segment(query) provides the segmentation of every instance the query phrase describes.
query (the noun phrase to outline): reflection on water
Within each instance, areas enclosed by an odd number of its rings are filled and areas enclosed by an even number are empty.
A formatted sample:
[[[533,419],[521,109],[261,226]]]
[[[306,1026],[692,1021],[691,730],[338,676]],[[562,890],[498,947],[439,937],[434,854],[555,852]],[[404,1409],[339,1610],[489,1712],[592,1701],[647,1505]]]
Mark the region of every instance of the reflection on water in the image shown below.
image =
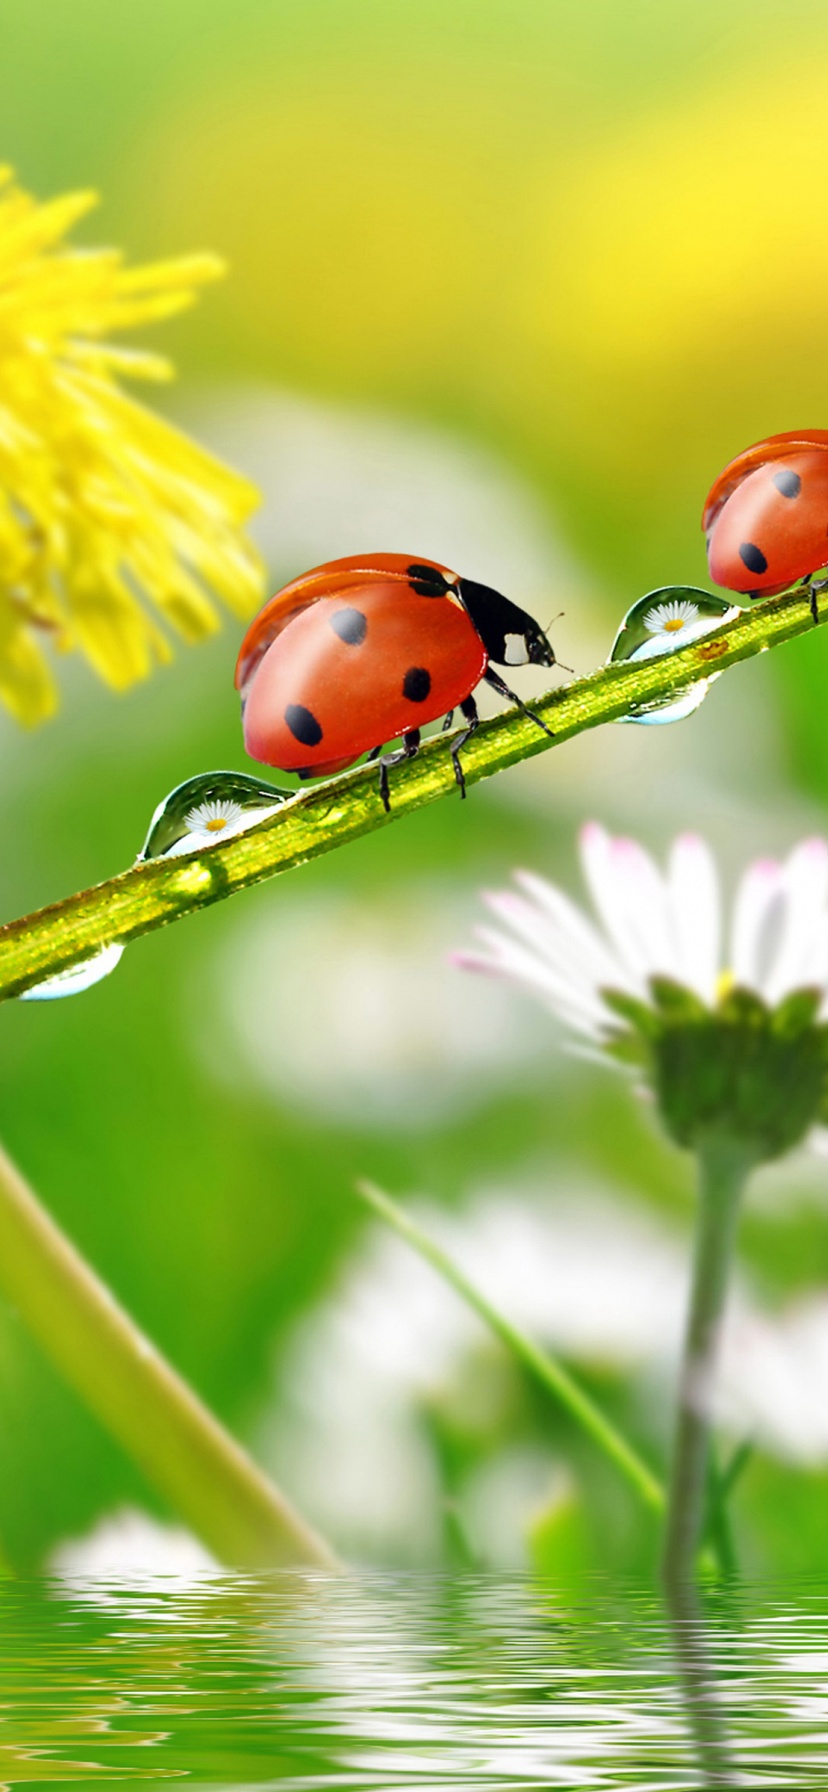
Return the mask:
[[[3,1687],[0,1703],[0,1783],[128,1780],[134,1785],[182,1777],[211,1787],[348,1788],[637,1788],[637,1792],[715,1786],[824,1787],[828,1765],[828,1591],[736,1589],[705,1595],[703,1610],[684,1610],[671,1626],[654,1593],[595,1586],[576,1598],[531,1578],[355,1575],[352,1580],[300,1575],[264,1578],[203,1576],[189,1582],[125,1587],[114,1582],[3,1584],[0,1593]]]

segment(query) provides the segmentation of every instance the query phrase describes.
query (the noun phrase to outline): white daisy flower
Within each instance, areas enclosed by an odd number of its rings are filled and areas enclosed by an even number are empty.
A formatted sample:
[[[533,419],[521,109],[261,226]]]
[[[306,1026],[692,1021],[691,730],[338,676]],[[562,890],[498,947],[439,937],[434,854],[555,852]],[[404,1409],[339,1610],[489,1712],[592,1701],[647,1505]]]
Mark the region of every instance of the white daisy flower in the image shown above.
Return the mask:
[[[691,1144],[695,1129],[729,1122],[756,1142],[758,1161],[779,1155],[828,1114],[828,843],[821,838],[805,839],[783,861],[757,860],[743,872],[729,918],[724,914],[716,865],[708,846],[694,834],[676,838],[664,873],[636,841],[612,837],[594,822],[581,830],[581,859],[595,914],[587,915],[559,890],[537,874],[517,872],[518,892],[497,892],[484,898],[500,925],[476,929],[484,950],[455,955],[461,967],[509,979],[536,995],[579,1038],[633,1064],[656,1093],[668,1129],[681,1144]],[[670,1046],[678,1027],[687,1028],[680,1073]],[[715,1102],[709,1074],[715,1057]],[[760,1075],[754,1050],[763,1053]]]
[[[781,863],[768,859],[756,860],[742,875],[728,925],[723,910],[717,868],[711,851],[700,837],[688,833],[674,840],[665,874],[642,847],[631,839],[610,837],[597,823],[587,823],[580,835],[581,861],[597,919],[585,914],[566,895],[537,874],[519,871],[515,878],[520,893],[497,892],[484,897],[501,926],[476,929],[485,951],[457,954],[454,961],[465,968],[510,978],[535,993],[575,1032],[599,1043],[618,1020],[602,993],[611,989],[647,1002],[651,976],[666,976],[695,994],[710,1008],[733,986],[751,990],[770,1006],[803,987],[821,990],[820,1018],[828,1014],[828,844],[821,837],[804,840]]]

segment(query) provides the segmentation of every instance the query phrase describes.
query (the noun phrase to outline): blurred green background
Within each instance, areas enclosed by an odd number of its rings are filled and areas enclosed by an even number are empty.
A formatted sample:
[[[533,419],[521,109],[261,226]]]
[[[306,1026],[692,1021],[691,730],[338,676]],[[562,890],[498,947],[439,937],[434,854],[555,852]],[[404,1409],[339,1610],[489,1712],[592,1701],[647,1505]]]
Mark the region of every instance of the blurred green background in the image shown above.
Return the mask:
[[[264,497],[257,528],[274,586],[320,559],[363,549],[410,549],[500,586],[548,622],[561,660],[584,672],[604,657],[627,604],[665,582],[706,583],[700,503],[719,465],[757,436],[828,421],[827,15],[821,6],[771,0],[580,0],[120,0],[9,0],[0,23],[0,153],[39,197],[90,184],[105,196],[81,240],[118,243],[135,260],[208,247],[228,257],[230,277],[191,314],[152,335],[180,365],[168,410],[259,483]],[[71,1002],[0,1009],[0,1109],[4,1139],[56,1215],[158,1343],[347,1552],[375,1561],[542,1560],[557,1570],[648,1562],[651,1546],[624,1494],[412,1262],[376,1237],[351,1191],[357,1174],[452,1212],[456,1236],[494,1288],[512,1227],[512,1305],[573,1360],[654,1457],[663,1452],[691,1202],[689,1171],[617,1080],[563,1055],[551,1022],[512,994],[466,981],[444,961],[479,918],[477,891],[525,863],[578,890],[574,833],[586,816],[635,833],[660,854],[680,827],[705,831],[731,880],[746,856],[777,851],[826,826],[825,635],[728,674],[696,717],[673,729],[605,729],[392,830],[130,948],[112,981]],[[155,803],[181,779],[218,766],[246,768],[231,676],[241,627],[231,621],[124,698],[69,661],[58,719],[31,737],[0,720],[1,913],[9,918],[121,869],[137,852]],[[828,1419],[812,1377],[827,1335],[825,1173],[802,1159],[763,1179],[743,1225],[742,1366],[729,1432],[758,1440],[736,1504],[747,1567],[807,1568],[825,1546]],[[125,1502],[156,1512],[152,1495],[3,1309],[0,1313],[0,1537],[15,1563],[30,1568]],[[555,1312],[559,1263],[567,1263],[567,1315]]]

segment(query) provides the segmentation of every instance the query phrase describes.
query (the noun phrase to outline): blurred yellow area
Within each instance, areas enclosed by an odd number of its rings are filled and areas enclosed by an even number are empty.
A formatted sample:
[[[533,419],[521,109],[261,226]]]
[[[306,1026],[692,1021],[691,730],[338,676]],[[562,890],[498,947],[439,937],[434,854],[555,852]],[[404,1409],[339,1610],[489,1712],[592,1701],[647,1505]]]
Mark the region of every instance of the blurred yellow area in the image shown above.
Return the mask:
[[[156,126],[135,163],[138,188],[157,192],[162,239],[179,241],[184,218],[192,239],[214,243],[231,258],[232,278],[218,302],[224,330],[259,367],[296,385],[450,416],[492,434],[561,487],[564,503],[586,511],[579,546],[601,538],[602,494],[625,506],[633,538],[696,530],[704,492],[718,465],[751,439],[775,429],[820,423],[828,402],[826,308],[828,150],[820,123],[828,96],[828,45],[791,40],[780,16],[778,46],[739,47],[688,88],[652,87],[646,107],[597,115],[549,64],[541,81],[528,72],[471,65],[466,77],[438,58],[430,75],[363,60],[294,80],[241,68],[221,88],[195,92]]]

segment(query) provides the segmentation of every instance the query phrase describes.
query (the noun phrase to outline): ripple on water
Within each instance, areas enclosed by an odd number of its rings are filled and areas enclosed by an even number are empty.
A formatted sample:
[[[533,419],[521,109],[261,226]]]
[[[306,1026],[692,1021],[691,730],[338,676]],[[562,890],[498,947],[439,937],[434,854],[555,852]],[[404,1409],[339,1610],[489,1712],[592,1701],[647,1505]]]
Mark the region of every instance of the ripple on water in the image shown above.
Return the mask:
[[[3,1692],[0,1707],[0,1783],[128,1780],[137,1785],[178,1777],[216,1788],[273,1786],[296,1792],[368,1788],[636,1788],[636,1792],[712,1786],[823,1787],[828,1783],[828,1591],[744,1587],[706,1595],[703,1616],[689,1611],[671,1627],[655,1593],[595,1584],[576,1599],[532,1578],[390,1575],[246,1577],[203,1574],[186,1583],[122,1585],[114,1581],[3,1583],[0,1593]]]

